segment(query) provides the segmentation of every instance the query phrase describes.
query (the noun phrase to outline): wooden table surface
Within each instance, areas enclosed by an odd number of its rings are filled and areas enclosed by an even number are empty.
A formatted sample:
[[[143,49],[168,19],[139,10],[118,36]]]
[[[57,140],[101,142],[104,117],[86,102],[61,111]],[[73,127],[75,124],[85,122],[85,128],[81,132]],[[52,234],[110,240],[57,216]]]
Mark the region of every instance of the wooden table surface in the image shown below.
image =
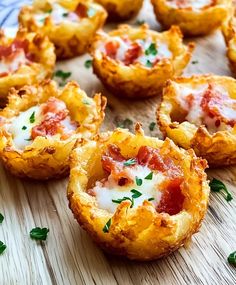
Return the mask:
[[[6,242],[7,250],[0,257],[0,285],[18,284],[22,285],[47,284],[110,284],[165,284],[169,285],[184,284],[236,284],[236,269],[227,263],[227,256],[236,249],[236,167],[232,167],[208,171],[210,177],[221,179],[233,193],[235,198],[231,202],[227,203],[222,196],[214,193],[210,195],[210,200],[208,212],[199,233],[195,234],[189,247],[183,248],[164,259],[145,263],[130,261],[105,254],[92,242],[90,238],[78,225],[69,209],[66,195],[67,179],[43,183],[16,179],[7,172],[0,165],[0,211],[5,218],[0,228],[0,240]],[[146,134],[156,136],[160,135],[156,129],[151,133],[148,127],[151,122],[155,121],[155,110],[160,98],[133,102],[133,101],[120,100],[107,93],[93,74],[91,69],[84,68],[84,61],[90,57],[86,54],[82,57],[58,63],[57,68],[72,72],[71,79],[77,80],[89,95],[99,90],[109,98],[103,130],[110,130],[127,118],[134,122],[139,121],[143,124]],[[225,55],[225,46],[220,30],[204,38],[196,38],[197,47],[194,53],[193,60],[198,60],[197,64],[190,63],[184,74],[203,73],[215,73],[221,75],[231,75]],[[38,243],[30,239],[29,231],[36,226],[48,227],[50,231],[46,242]],[[138,18],[147,21],[153,29],[160,29],[154,18],[152,8],[147,0]]]

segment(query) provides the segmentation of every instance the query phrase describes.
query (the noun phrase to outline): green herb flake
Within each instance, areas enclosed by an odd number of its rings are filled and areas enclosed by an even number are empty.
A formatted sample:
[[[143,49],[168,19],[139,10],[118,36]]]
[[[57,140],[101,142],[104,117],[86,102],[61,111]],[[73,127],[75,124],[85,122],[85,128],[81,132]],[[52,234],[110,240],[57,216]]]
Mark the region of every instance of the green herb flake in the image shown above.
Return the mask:
[[[232,252],[228,257],[228,262],[233,265],[236,266],[236,251]]]
[[[90,102],[88,100],[84,99],[83,98],[82,103],[86,105],[90,105]]]
[[[192,60],[192,64],[198,64],[200,62],[198,60],[194,60],[193,62]]]
[[[156,44],[155,43],[151,43],[149,47],[145,50],[145,55],[155,55],[153,56],[157,55],[158,52],[156,48]]]
[[[147,67],[151,68],[153,65],[150,60],[147,60],[146,64],[146,68]]]
[[[137,25],[143,25],[145,22],[145,20],[138,19],[135,23]]]
[[[153,131],[156,125],[156,123],[155,122],[151,122],[149,125],[149,130],[152,131]]]
[[[103,228],[103,232],[106,233],[110,232],[109,231],[109,229],[111,225],[111,219],[109,219]]]
[[[48,9],[50,10],[46,11],[46,13],[51,14],[52,13],[52,9]]]
[[[35,121],[35,110],[31,115],[29,119],[30,123],[34,123]]]
[[[96,13],[96,10],[93,8],[89,8],[87,12],[87,16],[89,17],[93,17]]]
[[[132,188],[131,193],[133,193],[132,198],[134,199],[138,198],[143,194],[135,189],[133,189]]]
[[[86,60],[84,64],[84,65],[87,69],[91,67],[92,65],[92,60],[88,59],[90,60]]]
[[[136,163],[136,159],[134,158],[130,158],[132,159],[129,159],[122,164],[125,166],[129,166],[137,164]]]
[[[60,78],[64,81],[70,77],[72,73],[70,72],[65,72],[61,70],[57,70],[54,74],[55,77],[59,77]]]
[[[4,216],[0,213],[0,223],[1,225],[4,219]]]
[[[137,177],[136,175],[135,179],[136,183],[137,186],[141,186],[142,184],[142,179]]]
[[[70,14],[67,12],[62,14],[63,17],[66,17]]]
[[[30,236],[32,239],[39,240],[43,240],[45,241],[49,232],[49,229],[48,228],[44,228],[36,227],[37,228],[33,228],[30,232]]]
[[[32,141],[32,138],[27,138],[29,139],[23,139],[26,141]]]
[[[148,180],[152,180],[153,176],[153,172],[150,172],[144,179]]]
[[[24,126],[23,125],[22,130],[26,130],[27,128],[28,127]]]
[[[148,199],[148,201],[152,201],[156,199],[152,197]]]
[[[232,200],[233,199],[232,195],[228,190],[224,183],[219,180],[218,180],[214,178],[213,178],[211,182],[210,181],[209,185],[211,189],[211,191],[216,192],[221,192],[226,200],[228,202]]]
[[[132,208],[134,204],[134,202],[133,198],[127,197],[122,197],[124,198],[116,199],[112,199],[112,202],[115,203],[120,204],[122,202],[127,200],[131,202],[131,206],[130,207]]]
[[[7,247],[1,240],[0,242],[0,254],[2,254],[5,250]]]
[[[120,128],[128,128],[128,129],[133,125],[133,121],[128,118],[126,118],[126,119],[118,123],[117,126]]]

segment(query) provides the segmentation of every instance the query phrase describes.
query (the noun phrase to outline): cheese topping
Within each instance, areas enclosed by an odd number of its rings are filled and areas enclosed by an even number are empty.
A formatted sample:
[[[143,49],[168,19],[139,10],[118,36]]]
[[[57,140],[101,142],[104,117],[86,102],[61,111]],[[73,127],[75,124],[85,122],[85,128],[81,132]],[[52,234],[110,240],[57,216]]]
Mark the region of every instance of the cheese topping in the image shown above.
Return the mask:
[[[193,10],[197,10],[213,5],[215,1],[213,0],[169,0],[167,1],[169,5],[175,8],[192,8]]]
[[[12,135],[13,143],[16,149],[22,150],[33,142],[34,138],[38,136],[51,136],[55,135],[60,134],[61,139],[66,139],[69,135],[73,134],[77,127],[77,125],[73,122],[71,120],[68,114],[68,109],[61,109],[65,107],[65,103],[53,97],[51,97],[47,102],[40,105],[34,106],[25,111],[20,112],[18,116],[12,118],[5,126],[6,130]],[[52,110],[52,105],[55,110]]]
[[[116,37],[112,37],[112,39],[100,47],[101,52],[105,53],[105,54],[114,59],[118,60],[122,62],[126,65],[134,64],[135,63],[139,63],[147,67],[152,67],[157,63],[164,58],[172,58],[172,52],[170,51],[167,43],[163,41],[157,41],[153,42],[151,38],[143,40],[137,39],[139,40],[131,41],[127,38]]]
[[[117,182],[113,179],[112,175],[109,175],[108,180],[104,183],[97,181],[93,191],[96,196],[97,202],[99,208],[104,209],[112,213],[114,213],[118,205],[118,204],[111,201],[114,200],[121,199],[128,196],[131,200],[133,194],[130,190],[134,189],[138,191],[142,194],[140,197],[133,199],[133,208],[137,208],[138,206],[142,205],[145,200],[150,200],[156,206],[159,202],[161,198],[161,193],[158,189],[158,185],[166,178],[161,172],[157,173],[153,172],[153,176],[151,180],[144,179],[149,175],[151,171],[147,166],[137,165],[131,168],[125,167],[130,177],[134,182],[130,184],[121,186],[117,185]],[[135,182],[136,176],[143,181],[141,186],[137,186]]]
[[[236,124],[236,99],[231,99],[228,93],[222,86],[218,85],[206,85],[208,84],[199,85],[193,89],[190,84],[181,85],[175,84],[175,87],[177,91],[176,99],[184,111],[185,110],[187,113],[185,119],[196,126],[205,125],[210,133],[214,133],[214,132],[228,129],[232,127]]]

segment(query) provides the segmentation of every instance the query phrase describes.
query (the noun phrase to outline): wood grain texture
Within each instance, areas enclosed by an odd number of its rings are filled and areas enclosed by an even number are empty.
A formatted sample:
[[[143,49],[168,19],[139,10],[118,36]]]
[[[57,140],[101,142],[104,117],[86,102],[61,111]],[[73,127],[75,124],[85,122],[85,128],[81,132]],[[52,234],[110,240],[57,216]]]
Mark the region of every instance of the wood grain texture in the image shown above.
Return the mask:
[[[68,207],[66,196],[67,179],[44,183],[15,179],[0,166],[0,211],[5,217],[4,221],[0,227],[0,239],[7,244],[7,249],[0,259],[0,285],[21,284],[25,285],[54,284],[109,284],[133,284],[137,285],[150,284],[186,285],[197,284],[236,284],[236,269],[227,263],[227,256],[236,249],[236,167],[208,170],[209,178],[214,177],[222,179],[233,193],[235,199],[228,204],[219,194],[211,194],[208,213],[201,229],[193,238],[192,242],[188,248],[183,248],[168,257],[158,261],[144,263],[130,261],[105,254],[97,247],[75,221]],[[160,99],[156,98],[140,101],[119,100],[106,92],[91,70],[84,68],[84,61],[90,57],[86,55],[79,58],[59,63],[57,68],[72,71],[71,79],[77,80],[86,92],[92,95],[96,90],[108,96],[108,104],[103,130],[113,129],[117,123],[127,118],[134,122],[138,121],[142,122],[147,135],[160,136],[158,129],[150,132],[148,127],[151,121],[155,121],[155,111]],[[197,64],[189,64],[185,74],[202,73],[214,73],[222,75],[231,75],[225,55],[225,47],[221,33],[218,31],[206,37],[195,39],[197,47],[192,60],[198,60]],[[29,238],[29,231],[36,226],[48,227],[50,231],[48,239],[45,243],[37,243]],[[145,4],[138,18],[146,20],[153,29],[160,29],[154,17],[150,4],[145,0]]]

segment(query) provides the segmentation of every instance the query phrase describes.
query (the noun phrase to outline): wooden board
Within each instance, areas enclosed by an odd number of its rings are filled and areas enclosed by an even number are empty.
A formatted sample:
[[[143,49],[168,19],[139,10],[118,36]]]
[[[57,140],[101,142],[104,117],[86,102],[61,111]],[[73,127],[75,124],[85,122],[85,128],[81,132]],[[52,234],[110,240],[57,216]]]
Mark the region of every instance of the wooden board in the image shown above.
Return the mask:
[[[209,177],[213,176],[224,181],[234,195],[235,199],[228,204],[219,194],[211,194],[208,213],[199,233],[195,234],[189,247],[181,249],[168,257],[158,261],[143,263],[130,261],[105,254],[97,247],[75,221],[71,212],[68,208],[66,193],[67,179],[44,183],[19,180],[9,174],[0,165],[0,211],[6,217],[0,228],[0,239],[7,244],[7,249],[0,259],[0,285],[21,284],[26,285],[39,284],[110,284],[143,284],[182,284],[236,284],[236,269],[227,263],[227,256],[236,249],[236,167],[230,167],[223,169],[209,171]],[[89,95],[99,90],[109,98],[103,130],[113,129],[117,123],[127,118],[134,122],[138,121],[142,122],[147,135],[160,135],[157,130],[150,132],[148,128],[149,124],[155,120],[155,110],[160,98],[155,98],[143,101],[136,101],[120,100],[107,93],[93,74],[91,69],[84,68],[84,61],[90,57],[87,55],[64,62],[58,63],[57,69],[72,71],[71,79],[76,79]],[[225,56],[225,46],[221,35],[218,31],[213,34],[203,38],[196,38],[197,47],[192,60],[198,60],[197,64],[189,64],[185,74],[200,73],[214,73],[222,75],[230,75],[227,60]],[[48,239],[45,243],[37,243],[29,238],[29,231],[36,226],[48,227],[50,231]],[[153,29],[160,29],[154,18],[152,9],[149,3],[145,1],[145,5],[138,19],[147,21]]]

